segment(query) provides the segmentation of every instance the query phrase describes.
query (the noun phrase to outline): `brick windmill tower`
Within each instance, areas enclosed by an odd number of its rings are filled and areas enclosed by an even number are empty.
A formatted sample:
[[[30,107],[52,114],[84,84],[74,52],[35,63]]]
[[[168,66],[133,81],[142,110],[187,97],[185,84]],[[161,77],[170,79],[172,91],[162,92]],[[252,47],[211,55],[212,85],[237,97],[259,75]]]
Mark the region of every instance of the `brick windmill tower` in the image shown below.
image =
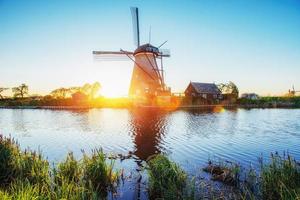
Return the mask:
[[[129,91],[129,97],[130,97],[137,101],[152,102],[156,99],[162,97],[167,97],[171,95],[171,89],[166,86],[164,78],[163,61],[163,57],[170,57],[169,50],[161,49],[161,47],[168,41],[166,41],[157,47],[154,46],[149,43],[140,45],[139,16],[138,8],[132,6],[131,11],[132,17],[134,38],[134,42],[137,47],[135,51],[126,51],[122,49],[119,51],[93,51],[93,54],[96,59],[103,60],[119,60],[125,58],[133,61],[134,65],[131,80]]]

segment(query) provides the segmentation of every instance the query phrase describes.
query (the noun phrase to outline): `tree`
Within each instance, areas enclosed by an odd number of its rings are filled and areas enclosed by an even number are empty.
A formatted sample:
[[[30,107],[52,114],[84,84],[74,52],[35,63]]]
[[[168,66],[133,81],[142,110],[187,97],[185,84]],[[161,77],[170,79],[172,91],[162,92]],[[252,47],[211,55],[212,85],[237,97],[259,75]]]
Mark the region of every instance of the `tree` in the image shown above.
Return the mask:
[[[3,99],[3,97],[1,93],[4,92],[4,91],[10,89],[8,88],[0,87],[0,99]]]
[[[223,94],[231,94],[236,98],[238,98],[239,94],[239,92],[238,88],[233,82],[229,81],[229,83],[222,83],[218,84],[218,87]]]
[[[28,95],[28,87],[27,85],[23,83],[22,85],[21,83],[21,85],[17,87],[13,87],[12,90],[12,91],[14,95],[14,97],[19,97],[24,98],[24,96]]]
[[[228,84],[229,90],[230,88],[231,94],[233,94],[237,99],[239,95],[239,91],[238,88],[234,83],[230,81]]]
[[[96,82],[92,84],[90,94],[90,98],[93,98],[91,99],[95,98],[95,97],[101,88],[101,84],[98,82]]]
[[[70,93],[70,89],[66,88],[62,88],[64,87],[60,88],[59,88],[52,91],[51,94],[54,98],[66,98],[69,93]]]
[[[82,86],[80,92],[81,92],[89,96],[90,99],[93,99],[99,91],[101,88],[101,84],[98,82],[96,82],[92,84],[87,83]]]

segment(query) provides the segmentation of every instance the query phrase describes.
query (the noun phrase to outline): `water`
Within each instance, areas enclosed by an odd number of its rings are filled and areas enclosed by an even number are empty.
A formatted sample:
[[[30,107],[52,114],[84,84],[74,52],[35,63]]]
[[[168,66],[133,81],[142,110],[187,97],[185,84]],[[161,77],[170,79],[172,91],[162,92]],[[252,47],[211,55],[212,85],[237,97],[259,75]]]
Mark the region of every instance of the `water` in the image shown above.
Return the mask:
[[[183,110],[168,112],[148,109],[138,110],[116,109],[94,109],[83,111],[12,109],[0,109],[0,133],[7,136],[11,136],[17,139],[23,149],[29,147],[35,150],[41,150],[46,157],[53,163],[62,160],[68,151],[72,151],[79,159],[82,155],[81,150],[83,149],[89,153],[91,149],[102,147],[106,153],[123,154],[133,153],[135,159],[131,161],[126,161],[121,164],[125,169],[132,169],[137,167],[140,161],[146,160],[150,155],[161,152],[166,154],[174,161],[178,163],[186,170],[191,173],[203,166],[209,158],[219,158],[237,162],[247,167],[251,163],[256,167],[258,163],[258,157],[262,154],[267,158],[271,152],[280,152],[287,151],[295,157],[300,160],[300,109],[252,109],[222,110],[218,112],[183,111]]]

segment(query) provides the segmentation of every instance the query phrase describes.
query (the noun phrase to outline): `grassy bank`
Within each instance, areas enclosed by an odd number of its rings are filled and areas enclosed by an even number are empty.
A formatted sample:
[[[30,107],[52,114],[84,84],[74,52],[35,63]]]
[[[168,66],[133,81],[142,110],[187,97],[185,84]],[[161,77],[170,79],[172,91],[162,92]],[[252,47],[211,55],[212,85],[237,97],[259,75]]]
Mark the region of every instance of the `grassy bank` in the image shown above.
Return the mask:
[[[285,97],[284,96],[280,97],[261,97],[258,99],[246,99],[244,98],[238,99],[238,104],[242,107],[250,107],[269,108],[277,107],[280,108],[280,107],[287,108],[300,108],[300,96],[289,97]]]
[[[30,97],[18,98],[12,98],[0,99],[0,107],[14,108],[21,107],[34,107],[53,106],[57,106],[74,107],[79,106],[77,107],[82,107],[91,108],[89,107],[98,108],[104,107],[107,108],[127,108],[132,106],[132,101],[128,98],[123,97],[117,98],[110,98],[100,97],[83,101],[79,101],[75,99],[69,98],[54,98],[50,96],[44,96],[46,97],[34,98]]]
[[[79,161],[74,159],[72,153],[68,154],[65,160],[56,166],[50,168],[49,164],[46,159],[44,159],[40,153],[28,150],[24,151],[21,151],[18,144],[13,139],[1,137],[0,142],[0,199],[105,199],[108,193],[114,191],[118,183],[118,172],[114,168],[114,162],[106,160],[105,156],[101,150],[94,150],[91,156],[84,154],[83,159]]]
[[[101,150],[94,150],[91,155],[83,154],[83,158],[80,160],[75,159],[72,153],[69,153],[63,161],[52,167],[48,162],[40,153],[28,150],[21,151],[18,144],[11,138],[0,137],[0,199],[85,199],[106,199],[108,195],[113,196],[116,192],[119,186],[119,181],[121,174],[114,168],[114,160],[108,159]],[[217,190],[196,175],[189,175],[177,164],[173,162],[163,155],[156,155],[149,158],[146,163],[145,168],[148,178],[147,185],[148,191],[147,191],[149,199],[271,199],[300,199],[300,164],[289,155],[272,154],[270,162],[266,163],[261,162],[261,168],[259,172],[250,169],[244,175],[237,164],[229,163],[231,164],[210,162],[203,170],[210,174],[212,181],[222,183],[230,186],[231,190]]]

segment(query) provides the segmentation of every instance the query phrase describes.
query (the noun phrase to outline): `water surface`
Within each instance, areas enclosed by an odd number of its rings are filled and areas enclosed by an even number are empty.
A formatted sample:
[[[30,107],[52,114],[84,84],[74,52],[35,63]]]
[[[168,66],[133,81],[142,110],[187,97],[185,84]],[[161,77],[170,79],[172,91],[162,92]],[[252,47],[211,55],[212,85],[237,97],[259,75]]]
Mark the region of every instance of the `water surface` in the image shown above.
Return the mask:
[[[208,159],[215,157],[234,161],[246,165],[252,164],[257,166],[257,158],[263,153],[266,157],[272,152],[279,152],[288,151],[296,158],[300,159],[300,109],[255,109],[247,110],[243,109],[231,110],[225,110],[221,112],[186,111],[182,110],[169,112],[148,109],[140,110],[114,109],[94,109],[83,111],[76,111],[21,109],[0,109],[0,133],[7,136],[11,136],[18,140],[22,148],[29,147],[36,150],[40,149],[50,161],[56,162],[63,159],[68,151],[72,151],[80,158],[82,149],[88,152],[92,149],[101,147],[106,153],[123,154],[133,153],[136,162],[146,160],[148,156],[160,152],[165,153],[173,160],[180,164],[188,171],[192,171],[206,163]],[[133,167],[130,163],[127,167]]]

